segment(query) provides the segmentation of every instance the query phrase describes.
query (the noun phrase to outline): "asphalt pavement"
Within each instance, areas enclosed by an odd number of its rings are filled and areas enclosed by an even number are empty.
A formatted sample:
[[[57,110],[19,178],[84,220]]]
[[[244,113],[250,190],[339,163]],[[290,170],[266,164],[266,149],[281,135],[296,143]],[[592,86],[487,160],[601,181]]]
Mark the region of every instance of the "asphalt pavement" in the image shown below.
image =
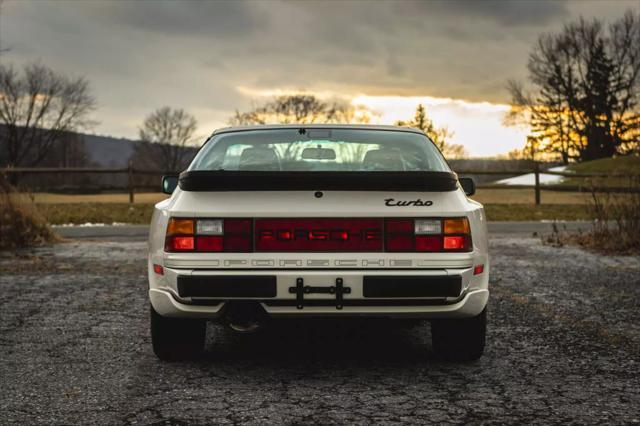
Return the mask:
[[[240,338],[218,325],[209,325],[206,353],[197,361],[167,364],[156,359],[149,344],[145,241],[93,239],[74,240],[48,247],[0,255],[0,424],[304,424],[439,423],[478,424],[636,424],[640,423],[640,258],[593,254],[574,247],[557,248],[543,245],[540,238],[493,237],[490,244],[492,258],[487,349],[480,361],[466,364],[440,362],[433,357],[427,322],[410,328],[386,321],[292,321],[276,323],[262,334]]]

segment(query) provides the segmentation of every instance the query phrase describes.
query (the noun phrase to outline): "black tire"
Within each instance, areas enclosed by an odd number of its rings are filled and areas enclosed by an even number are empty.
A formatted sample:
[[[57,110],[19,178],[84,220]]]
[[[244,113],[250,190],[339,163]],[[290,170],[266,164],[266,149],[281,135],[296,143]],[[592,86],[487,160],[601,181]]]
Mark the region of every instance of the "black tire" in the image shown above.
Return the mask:
[[[474,317],[458,319],[447,319],[433,320],[431,323],[432,341],[434,352],[438,358],[451,361],[473,361],[478,359],[482,356],[485,346],[487,321],[485,308],[480,314]]]
[[[159,359],[167,361],[175,361],[192,359],[202,352],[204,348],[206,335],[206,320],[192,319],[170,318],[161,316],[150,305],[150,323],[152,344],[154,353]]]

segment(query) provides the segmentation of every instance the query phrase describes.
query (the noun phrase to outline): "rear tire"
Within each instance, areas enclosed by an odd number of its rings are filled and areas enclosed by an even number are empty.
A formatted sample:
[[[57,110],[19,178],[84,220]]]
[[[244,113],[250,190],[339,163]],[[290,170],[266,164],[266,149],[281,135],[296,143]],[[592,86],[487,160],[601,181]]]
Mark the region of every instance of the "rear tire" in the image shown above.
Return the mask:
[[[433,349],[437,357],[445,360],[454,361],[473,361],[479,359],[484,352],[486,336],[486,307],[479,315],[470,318],[433,320],[431,323],[432,339]]]
[[[206,337],[206,321],[197,319],[168,318],[160,315],[150,305],[150,323],[152,344],[154,353],[160,359],[166,361],[174,361],[192,359],[203,351]]]

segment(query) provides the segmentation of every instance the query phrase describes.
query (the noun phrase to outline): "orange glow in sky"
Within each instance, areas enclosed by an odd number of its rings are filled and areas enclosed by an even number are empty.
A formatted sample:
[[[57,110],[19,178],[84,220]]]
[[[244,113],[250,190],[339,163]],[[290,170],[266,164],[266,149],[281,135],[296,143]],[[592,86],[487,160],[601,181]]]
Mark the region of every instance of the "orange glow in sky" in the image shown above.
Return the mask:
[[[526,141],[527,129],[515,127],[508,127],[503,124],[504,115],[509,109],[509,105],[484,102],[472,102],[456,99],[425,97],[375,96],[357,96],[351,100],[354,105],[363,105],[370,110],[379,113],[372,120],[378,124],[392,124],[399,120],[407,120],[413,117],[417,105],[421,103],[425,106],[428,116],[432,119],[436,126],[445,126],[455,133],[449,142],[463,145],[471,157],[483,157],[506,153],[514,149],[521,149]]]
[[[372,113],[371,124],[392,124],[400,120],[412,120],[417,104],[423,104],[428,115],[438,127],[446,127],[455,134],[449,142],[463,145],[470,157],[485,157],[505,154],[514,149],[523,149],[528,132],[527,128],[505,126],[503,122],[505,114],[509,109],[509,105],[484,102],[472,102],[458,99],[423,96],[377,96],[361,95],[351,96],[324,91],[304,92],[311,93],[321,99],[344,99],[356,107],[363,106]],[[263,90],[238,86],[238,91],[259,101],[265,98],[300,93],[302,91],[285,89]]]

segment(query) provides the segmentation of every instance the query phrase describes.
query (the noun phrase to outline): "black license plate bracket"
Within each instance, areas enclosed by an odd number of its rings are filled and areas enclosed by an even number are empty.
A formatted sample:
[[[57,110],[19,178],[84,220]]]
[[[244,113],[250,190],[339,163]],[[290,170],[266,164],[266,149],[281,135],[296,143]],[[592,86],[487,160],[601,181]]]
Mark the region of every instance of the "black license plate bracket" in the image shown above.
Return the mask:
[[[296,294],[296,305],[297,309],[303,309],[305,300],[304,295],[307,294],[317,293],[324,294],[335,294],[336,309],[343,309],[343,294],[351,294],[351,287],[344,287],[344,282],[342,278],[336,278],[334,286],[314,286],[304,285],[304,279],[300,277],[296,279],[296,287],[289,287],[289,293]]]

